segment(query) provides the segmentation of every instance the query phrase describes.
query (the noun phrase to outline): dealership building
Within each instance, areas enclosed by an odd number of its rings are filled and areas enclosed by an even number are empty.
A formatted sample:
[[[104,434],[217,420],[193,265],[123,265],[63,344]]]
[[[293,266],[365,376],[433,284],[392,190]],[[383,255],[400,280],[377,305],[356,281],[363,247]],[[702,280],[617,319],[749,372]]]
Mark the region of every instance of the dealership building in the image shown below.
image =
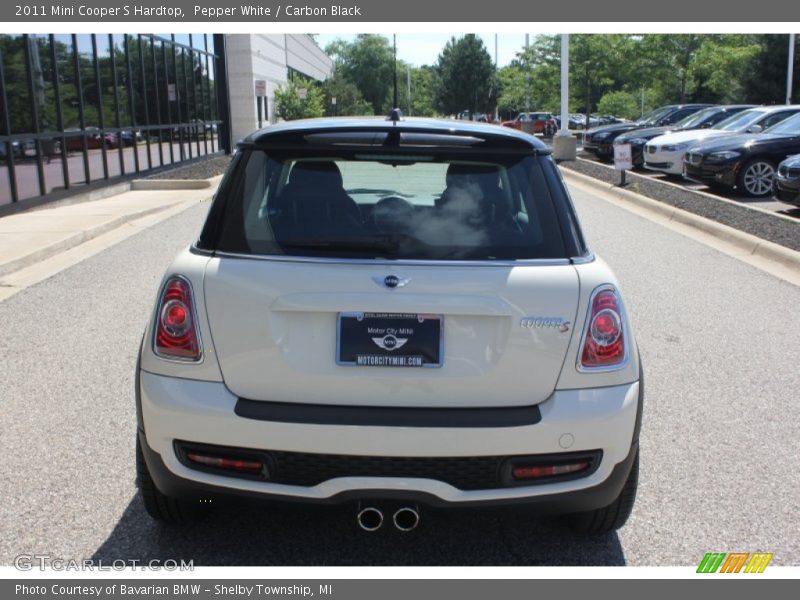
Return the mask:
[[[0,35],[0,214],[138,177],[207,156],[230,153],[236,142],[259,126],[259,103],[262,126],[275,122],[274,90],[297,76],[321,82],[332,74],[333,62],[307,34],[200,34],[42,34]]]

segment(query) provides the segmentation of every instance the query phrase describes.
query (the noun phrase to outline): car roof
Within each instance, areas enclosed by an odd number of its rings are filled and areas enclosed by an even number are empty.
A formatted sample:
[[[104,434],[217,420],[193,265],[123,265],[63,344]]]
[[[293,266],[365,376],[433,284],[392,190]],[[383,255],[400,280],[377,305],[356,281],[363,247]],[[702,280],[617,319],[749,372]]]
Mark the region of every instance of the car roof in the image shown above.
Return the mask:
[[[382,117],[331,117],[325,118],[296,120],[269,126],[253,132],[239,143],[240,148],[291,140],[299,141],[309,134],[374,132],[385,133],[429,134],[434,142],[438,135],[443,141],[448,136],[474,137],[491,143],[487,146],[498,147],[507,147],[512,150],[532,152],[538,154],[551,154],[550,148],[533,136],[513,129],[492,124],[457,120],[417,118],[402,118],[398,121],[392,121]]]
[[[753,109],[758,109],[766,113],[769,112],[776,112],[782,110],[800,110],[800,105],[794,104],[790,105],[767,105],[757,106]]]

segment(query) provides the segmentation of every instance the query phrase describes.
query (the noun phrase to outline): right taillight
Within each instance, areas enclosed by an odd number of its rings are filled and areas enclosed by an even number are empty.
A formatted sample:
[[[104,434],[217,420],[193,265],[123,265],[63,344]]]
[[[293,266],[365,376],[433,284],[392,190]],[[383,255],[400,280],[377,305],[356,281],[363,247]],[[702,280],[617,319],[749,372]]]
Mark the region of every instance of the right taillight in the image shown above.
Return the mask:
[[[580,367],[584,369],[593,369],[620,366],[625,360],[627,355],[623,319],[622,305],[617,292],[612,286],[606,285],[596,289],[591,297],[589,314],[584,328],[583,341],[581,352]]]
[[[158,306],[158,311],[156,315],[154,349],[156,354],[166,358],[198,362],[201,358],[201,349],[199,336],[196,323],[193,296],[191,286],[187,280],[178,276],[173,276],[165,282]]]

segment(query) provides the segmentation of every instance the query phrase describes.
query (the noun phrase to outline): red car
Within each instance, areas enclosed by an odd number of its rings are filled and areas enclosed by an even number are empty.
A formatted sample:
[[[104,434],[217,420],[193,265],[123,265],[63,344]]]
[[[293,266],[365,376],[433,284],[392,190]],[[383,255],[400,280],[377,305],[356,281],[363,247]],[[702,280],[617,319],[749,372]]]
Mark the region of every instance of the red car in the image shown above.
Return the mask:
[[[82,135],[76,135],[82,132],[77,129],[73,130],[66,130],[66,147],[68,151],[82,151],[83,148]],[[85,131],[87,135],[87,149],[98,149],[102,147],[101,135],[96,128],[87,127]],[[110,133],[105,133],[105,145],[107,149],[115,149],[118,144],[116,136]]]
[[[555,133],[558,127],[556,122],[551,113],[543,112],[522,112],[514,120],[502,122],[503,126],[525,131],[529,133],[538,134],[551,135]]]

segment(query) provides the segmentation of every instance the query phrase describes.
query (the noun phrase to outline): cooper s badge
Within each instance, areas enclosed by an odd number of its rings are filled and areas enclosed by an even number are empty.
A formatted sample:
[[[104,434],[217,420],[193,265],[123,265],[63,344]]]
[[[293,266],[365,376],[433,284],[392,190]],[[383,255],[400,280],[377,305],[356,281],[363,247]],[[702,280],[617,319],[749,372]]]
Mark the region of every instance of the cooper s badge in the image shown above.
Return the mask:
[[[524,329],[555,329],[564,334],[570,330],[571,322],[559,317],[549,317],[529,316],[527,317],[523,317],[520,322],[520,327]]]

